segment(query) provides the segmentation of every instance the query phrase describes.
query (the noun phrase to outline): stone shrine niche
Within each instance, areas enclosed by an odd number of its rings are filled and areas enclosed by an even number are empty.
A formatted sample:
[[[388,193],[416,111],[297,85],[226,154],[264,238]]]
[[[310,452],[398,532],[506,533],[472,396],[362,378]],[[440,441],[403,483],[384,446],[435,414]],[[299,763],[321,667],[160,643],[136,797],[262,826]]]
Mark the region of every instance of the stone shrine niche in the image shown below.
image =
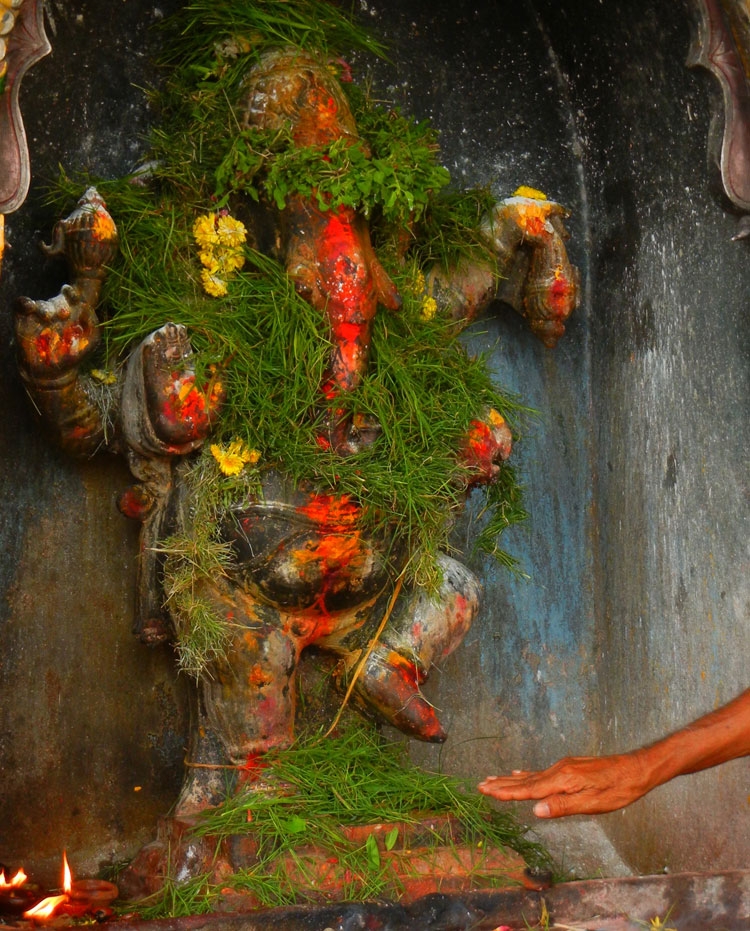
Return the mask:
[[[106,95],[102,91],[111,93],[114,84],[124,93],[123,87],[132,79],[136,83],[147,83],[136,73],[143,66],[142,61],[153,58],[153,55],[142,57],[140,51],[149,49],[155,53],[157,44],[146,29],[149,19],[154,18],[150,7],[147,11],[133,9],[129,3],[125,11],[113,11],[112,23],[101,23],[98,30],[92,30],[96,34],[89,42],[89,49],[85,57],[75,44],[80,36],[81,24],[59,16],[56,18],[57,38],[53,37],[56,58],[43,61],[26,78],[29,97],[21,100],[45,98],[46,95],[37,93],[43,82],[53,84],[57,94],[59,87],[78,87],[78,100],[85,101],[89,113],[97,115],[90,120],[102,126],[101,134],[108,142],[106,146],[97,146],[92,156],[90,145],[85,156],[81,156],[79,147],[86,139],[86,132],[66,131],[69,121],[65,110],[74,110],[76,94],[71,90],[63,102],[66,105],[49,108],[49,115],[36,114],[35,104],[27,108],[27,126],[31,126],[29,137],[36,142],[39,162],[37,177],[52,176],[59,161],[71,168],[87,162],[93,166],[95,175],[111,178],[123,175],[134,165],[139,152],[138,132],[133,133],[133,126],[126,126],[125,112],[129,111],[138,125],[146,124],[135,92],[126,106],[110,108],[106,115],[96,101]],[[177,793],[178,770],[182,766],[181,729],[183,727],[176,718],[174,696],[169,683],[170,651],[164,646],[147,651],[135,641],[127,646],[115,646],[115,641],[125,643],[130,619],[126,616],[132,585],[138,585],[142,600],[147,599],[148,584],[141,570],[141,579],[136,584],[134,558],[129,559],[129,565],[124,566],[128,574],[125,578],[120,571],[118,579],[118,561],[123,561],[121,554],[128,544],[134,553],[137,544],[133,535],[142,526],[145,529],[146,525],[128,524],[115,512],[96,525],[99,537],[103,542],[103,559],[98,568],[113,595],[107,603],[106,610],[120,600],[125,606],[118,609],[121,612],[106,615],[119,618],[117,639],[107,631],[106,638],[96,632],[97,624],[84,619],[85,606],[78,611],[87,636],[80,639],[93,645],[100,665],[101,654],[107,652],[95,646],[98,641],[107,644],[108,651],[125,651],[128,672],[126,684],[116,675],[109,691],[134,696],[136,676],[142,673],[147,683],[153,675],[158,683],[160,709],[154,709],[157,717],[163,711],[172,717],[166,730],[162,730],[158,719],[149,720],[140,733],[123,741],[126,753],[136,747],[134,755],[146,764],[141,763],[141,773],[147,773],[147,779],[140,776],[137,781],[117,775],[118,787],[114,794],[120,792],[124,801],[119,806],[129,824],[135,825],[134,831],[140,831],[140,840],[145,840],[143,822],[153,824],[155,812],[166,810],[170,799]],[[526,78],[533,90],[507,91],[508,100],[494,110],[515,127],[501,143],[491,137],[474,149],[474,154],[467,159],[467,149],[461,142],[460,127],[464,119],[459,112],[465,113],[465,124],[471,126],[470,116],[474,122],[489,125],[487,117],[491,104],[472,104],[483,99],[475,88],[471,94],[462,94],[463,112],[455,101],[455,96],[443,91],[437,104],[418,110],[421,115],[434,106],[451,170],[460,178],[464,175],[470,183],[487,180],[491,176],[488,167],[494,158],[494,163],[500,166],[500,179],[507,184],[495,191],[499,196],[513,192],[518,184],[527,182],[559,196],[561,201],[576,208],[570,222],[575,237],[569,245],[574,262],[583,266],[587,260],[582,261],[584,231],[581,225],[580,206],[573,169],[570,170],[559,156],[559,149],[550,137],[556,134],[558,141],[564,138],[564,120],[558,122],[553,118],[548,121],[540,120],[533,133],[530,126],[527,130],[516,117],[507,115],[524,112],[524,103],[530,99],[543,107],[538,101],[545,99],[542,86],[548,77],[538,80],[536,71],[529,73],[528,60],[546,61],[543,50],[536,56],[529,50],[526,56]],[[584,397],[586,396],[585,379],[588,378],[576,359],[584,324],[581,314],[571,317],[570,331],[553,353],[548,353],[541,344],[535,345],[531,336],[521,330],[521,320],[515,321],[509,312],[501,311],[501,322],[497,323],[494,313],[497,307],[493,307],[493,319],[488,325],[492,342],[500,333],[508,350],[511,371],[518,365],[518,373],[511,376],[511,384],[525,392],[529,389],[534,406],[542,408],[547,394],[566,398],[567,412],[560,412],[559,422],[546,423],[548,442],[519,448],[508,462],[518,461],[519,452],[523,458],[554,463],[554,468],[533,472],[541,500],[550,499],[562,515],[578,514],[579,502],[586,500],[587,484],[579,476],[592,474],[590,465],[582,451],[585,447],[585,431],[582,427],[588,415]],[[77,549],[80,552],[86,542],[81,522],[90,522],[92,513],[102,513],[110,506],[112,487],[121,489],[133,481],[127,477],[122,464],[100,455],[91,462],[85,461],[80,466],[66,461],[55,453],[41,434],[33,432],[28,409],[16,379],[9,376],[8,386],[3,387],[11,402],[12,417],[20,438],[19,449],[7,452],[13,464],[11,470],[21,473],[18,463],[24,463],[24,468],[29,469],[29,490],[24,493],[32,516],[32,525],[39,512],[49,516],[49,524],[64,528],[77,539],[75,534],[81,534]],[[16,213],[8,217],[9,237],[15,250],[5,255],[3,291],[8,306],[12,298],[21,293],[36,297],[59,294],[56,310],[64,309],[62,301],[73,296],[58,290],[63,273],[61,260],[47,260],[43,264],[36,258],[34,243],[41,238],[48,242],[50,229],[55,218],[50,208],[41,206],[40,196],[33,187],[31,197],[23,213]],[[530,618],[545,618],[545,607],[551,598],[553,618],[558,609],[566,618],[568,611],[583,618],[581,640],[585,641],[590,607],[583,603],[583,611],[577,611],[580,606],[571,591],[587,571],[583,554],[588,543],[579,537],[589,532],[574,521],[562,520],[570,535],[565,537],[570,581],[568,587],[564,577],[558,606],[557,594],[550,591],[542,600],[545,604],[537,603],[532,596],[522,595],[518,604],[516,594],[508,595],[508,621],[505,614],[495,619],[502,609],[506,610],[504,587],[491,574],[486,576],[482,568],[481,578],[484,585],[490,587],[490,604],[486,598],[482,610],[488,612],[492,624],[503,623],[503,630],[508,630],[507,650],[516,649],[514,618],[524,612]],[[335,405],[318,404],[314,415],[320,417],[321,432],[334,446],[340,446],[343,454],[347,445],[366,444],[375,439],[377,425],[361,420],[355,425],[353,420],[335,417]],[[493,57],[501,62],[501,72],[507,69],[506,87],[513,88],[513,73],[521,70],[518,60],[511,68],[518,41],[512,44],[503,36],[522,33],[528,43],[527,23],[521,23],[522,14],[513,14],[510,21],[504,24],[504,32],[491,27],[482,30],[482,43],[487,44],[487,35],[494,35],[493,42],[503,47],[499,56],[496,50]],[[535,719],[527,737],[519,736],[526,724],[515,722],[512,738],[521,748],[517,757],[532,760],[542,744],[555,746],[556,733]],[[476,61],[476,69],[479,71],[483,60],[478,38],[475,44],[467,44],[467,27],[457,25],[453,35],[442,38],[436,22],[431,19],[426,28],[433,28],[434,41],[445,46],[441,57],[447,62],[453,60],[450,47],[459,44],[459,39],[464,43],[463,48],[471,48],[471,54],[462,57]],[[495,645],[486,630],[482,633],[483,621],[479,617],[473,628],[473,635],[469,638],[469,659],[463,661],[461,649],[451,659],[452,667],[466,672],[471,662],[476,663],[475,637],[481,637],[482,657],[488,657],[496,645],[500,651],[507,649],[503,644]],[[541,656],[541,665],[534,668],[540,670],[542,677],[554,683],[554,677],[545,669],[544,651],[540,653],[528,645],[532,641],[527,637],[527,647],[523,647],[523,633],[518,633],[521,677],[521,694],[525,695],[529,691],[525,670],[529,655],[528,664],[539,661],[537,654]],[[147,477],[139,483],[156,488],[157,511],[159,511],[160,519],[171,520],[175,512],[167,513],[176,505],[189,509],[190,505],[178,497],[161,510],[161,482],[165,479],[150,463]],[[169,759],[169,778],[161,777],[158,791],[162,793],[145,815],[141,804],[135,804],[145,798],[148,791],[148,775],[163,763],[155,761]],[[180,333],[171,331],[164,333],[155,350],[141,353],[147,370],[149,364],[148,357],[162,351],[180,353],[188,350]],[[41,624],[36,618],[48,618],[50,625],[57,614],[57,605],[50,605],[49,611],[39,609],[43,600],[43,591],[38,587],[34,595],[34,606],[29,608],[30,619],[23,623]],[[30,780],[32,788],[11,787],[14,799],[31,798],[31,807],[35,807],[34,794],[42,797],[45,792],[43,772]],[[429,87],[429,75],[426,76],[421,61],[433,61],[433,74],[438,74],[434,61],[429,57],[429,48],[415,58],[408,66],[401,65],[402,72],[421,75],[414,83],[420,82]],[[569,743],[578,745],[590,733],[592,742],[595,736],[589,726],[579,726],[581,723],[574,714],[567,730]],[[443,700],[439,717],[442,729],[450,729],[451,719],[466,723],[470,713],[459,710],[457,715],[450,702],[447,706]],[[88,801],[88,807],[103,824],[112,826],[104,829],[104,835],[117,833],[114,825],[119,817],[109,807],[104,815],[98,813],[97,802]],[[66,599],[76,605],[75,585],[72,583],[76,562],[72,553],[69,561],[64,563],[62,571],[72,581],[65,587]],[[76,666],[83,667],[83,678],[97,679],[85,670],[86,657],[75,646],[65,646],[66,662],[68,656]],[[38,564],[26,558],[18,563],[19,569],[8,569],[8,578],[12,581],[17,570],[19,580],[38,570]],[[58,761],[65,759],[65,746],[55,744],[58,738],[50,727],[46,743],[50,750],[51,759]],[[76,721],[63,725],[65,741],[80,742],[80,733],[91,731],[89,726],[79,728]],[[21,672],[9,672],[7,666],[3,674],[3,683],[9,683],[12,689],[27,689]],[[118,765],[99,747],[99,758],[93,765],[106,771],[119,773]],[[140,709],[136,713],[141,714],[154,700],[151,686],[146,687],[145,702],[142,695],[131,698],[132,706]],[[230,523],[223,528],[238,551],[244,543],[242,534]],[[87,778],[87,772],[74,773],[64,794],[67,797],[75,795],[76,785]],[[341,530],[342,522],[352,517],[345,510],[332,518],[337,535],[347,537],[347,530]],[[535,575],[539,576],[540,568],[551,557],[552,565],[556,565],[554,552],[543,557],[534,551],[532,562],[536,566]],[[597,191],[590,190],[593,216],[601,220],[604,216],[604,207],[597,201]],[[362,259],[379,288],[382,284],[387,301],[387,286],[366,258]],[[495,673],[500,669],[516,669],[506,656],[490,663]],[[498,700],[485,700],[484,692],[493,690],[480,689],[479,707],[496,709]],[[570,698],[575,685],[551,686],[546,694],[557,695],[556,688]],[[18,850],[22,851],[22,831],[33,829],[26,818],[23,828],[12,827],[12,833],[19,835]],[[92,81],[90,61],[97,62],[100,70],[99,83],[103,86],[94,88],[97,82]],[[122,226],[122,217],[114,210],[108,197],[104,197],[115,225]],[[531,162],[521,156],[531,153],[531,161],[540,167],[530,175],[520,171],[520,165],[526,169]],[[207,759],[222,758],[222,749],[216,745],[206,749]],[[468,61],[455,69],[465,81],[472,65]],[[127,721],[117,726],[108,725],[112,733],[127,734]],[[83,9],[87,28],[98,14],[94,10]],[[144,625],[157,641],[162,635],[158,625]],[[398,11],[393,14],[393,22],[408,33],[411,27],[407,23],[401,24]],[[283,496],[289,493],[287,486],[280,480],[273,493]],[[560,26],[559,17],[543,10],[543,18]],[[50,684],[46,687],[54,697],[56,687],[53,680],[58,671],[47,677]],[[353,370],[345,366],[338,370],[343,383]],[[470,595],[472,582],[468,575],[463,576],[464,590]],[[134,492],[128,505],[135,510],[138,506],[139,493]],[[147,787],[140,794],[134,795],[131,782],[138,785],[142,783]],[[53,585],[59,584],[58,568],[50,568]],[[124,80],[112,80],[112,74],[118,69],[128,77]],[[412,36],[411,41],[421,47],[426,41],[420,35]],[[6,372],[14,365],[10,351],[7,347]],[[9,655],[17,657],[16,630]],[[80,64],[83,58],[83,72],[75,73],[72,58]],[[86,378],[76,380],[79,388],[90,378],[90,367],[85,373]],[[65,50],[76,48],[75,56],[72,56],[66,64]],[[481,337],[469,335],[473,348],[481,342]],[[390,313],[383,305],[376,313],[387,318]],[[424,695],[431,698],[434,682],[427,685]],[[417,90],[407,89],[406,96],[420,98]],[[293,502],[294,508],[310,506],[308,501]],[[22,715],[19,726],[14,723],[14,734],[24,729]],[[33,324],[36,311],[29,311],[27,324]],[[163,602],[158,593],[153,601],[159,610]],[[73,826],[77,815],[66,813],[65,816]],[[104,304],[94,311],[97,315],[108,312]],[[544,729],[545,741],[538,740],[538,728]],[[75,285],[75,271],[64,283]],[[569,458],[565,460],[556,450],[566,449]],[[398,593],[403,604],[408,593],[403,589]],[[489,63],[483,72],[490,76],[494,66]],[[220,444],[229,454],[231,440]],[[86,562],[90,574],[95,575],[97,568]],[[553,487],[550,474],[553,471],[559,473]],[[20,812],[25,806],[14,803],[13,812]],[[251,453],[254,447],[237,450],[240,454]],[[398,577],[398,559],[394,555],[395,577]],[[94,592],[89,601],[96,597],[96,586],[92,585],[87,591]],[[45,666],[46,660],[40,653],[38,666]],[[25,523],[19,519],[22,534],[26,533]],[[69,214],[72,204],[57,215]],[[160,617],[147,611],[147,620]],[[331,517],[326,515],[326,528],[330,529]],[[391,572],[390,580],[393,586],[393,566],[385,568]],[[623,26],[615,22],[612,25],[613,32]],[[157,521],[151,521],[155,535],[159,531],[156,529]],[[205,445],[211,445],[215,437],[208,437]],[[471,564],[472,571],[480,564],[475,560]],[[63,502],[79,501],[78,507]],[[82,313],[86,308],[73,309],[74,313]],[[53,544],[44,544],[48,554]],[[578,693],[569,707],[576,706]],[[242,514],[240,521],[254,515]],[[14,602],[10,610],[17,610],[18,603]],[[556,633],[547,629],[547,638]],[[51,858],[58,850],[47,851]],[[30,553],[30,542],[23,552]],[[87,326],[87,318],[83,318],[83,329]],[[107,386],[101,383],[100,395]],[[584,691],[588,686],[583,682],[580,687]],[[343,395],[349,389],[339,387]],[[550,530],[550,538],[559,538]],[[14,722],[21,713],[14,712]],[[532,472],[538,465],[532,461]],[[54,562],[48,558],[48,565],[54,566]],[[545,74],[540,64],[539,75]],[[112,737],[113,744],[121,738]],[[489,430],[494,426],[491,423],[486,424]],[[143,472],[145,466],[135,466]],[[350,644],[360,650],[360,644]],[[110,668],[105,658],[104,668]],[[12,819],[18,819],[19,815],[14,813]],[[546,514],[543,508],[537,513]],[[107,704],[111,698],[102,699]],[[50,530],[46,539],[51,540]],[[41,712],[43,721],[46,711]],[[54,78],[51,77],[54,63]],[[544,694],[539,700],[544,703]],[[18,614],[19,619],[27,615]],[[62,693],[67,697],[69,690]],[[340,701],[340,694],[334,701]],[[489,712],[483,714],[489,719]],[[92,287],[88,283],[84,289]],[[385,611],[381,611],[381,621]],[[87,842],[81,839],[82,846]],[[291,228],[293,220],[288,221]]]
[[[466,365],[480,390],[475,409],[446,422],[449,472],[441,480],[446,518],[469,488],[497,483],[512,448],[511,426],[498,408],[513,412],[513,405],[479,379],[454,337],[501,292],[547,346],[554,347],[577,300],[578,273],[566,257],[563,207],[527,187],[487,208],[477,222],[473,257],[420,269],[400,231],[388,260],[400,277],[398,287],[375,254],[366,217],[373,207],[338,203],[319,184],[270,199],[270,184],[257,209],[246,193],[254,174],[237,168],[218,211],[183,210],[195,253],[175,260],[174,276],[193,274],[190,289],[180,299],[199,331],[224,313],[259,314],[251,299],[233,293],[234,279],[256,289],[262,258],[245,280],[246,242],[260,243],[253,226],[255,209],[293,288],[278,282],[270,301],[310,306],[322,321],[321,338],[331,345],[318,378],[318,399],[307,413],[324,470],[301,477],[237,437],[236,405],[262,450],[265,437],[254,426],[253,395],[238,396],[233,377],[239,362],[217,356],[220,341],[206,349],[212,363],[200,369],[190,341],[190,323],[166,321],[121,358],[99,354],[102,285],[118,251],[118,227],[98,189],[89,187],[71,214],[57,224],[46,254],[66,257],[71,278],[50,300],[18,299],[16,333],[23,384],[59,446],[74,457],[89,458],[106,449],[123,454],[137,483],[120,498],[121,513],[141,523],[136,632],[145,643],[159,643],[175,635],[182,663],[198,680],[188,774],[177,810],[182,815],[217,804],[226,787],[222,766],[235,767],[293,739],[296,669],[302,650],[311,645],[334,652],[340,689],[411,737],[441,743],[447,736],[420,687],[433,665],[456,648],[480,607],[480,582],[431,538],[419,540],[404,531],[396,513],[383,519],[367,496],[355,496],[329,469],[363,475],[355,457],[376,449],[388,425],[347,405],[372,375],[369,354],[374,339],[376,313],[412,314],[411,325],[440,381]],[[250,55],[234,107],[240,141],[286,132],[290,152],[317,152],[327,172],[332,157],[347,158],[343,179],[360,171],[370,184],[370,141],[361,139],[347,99],[320,53],[271,46],[270,52]],[[123,210],[141,210],[125,241],[134,271],[127,292],[138,286],[141,225],[164,207],[159,194],[153,208],[133,207],[128,198],[147,199],[162,167],[153,180],[139,176],[119,187]],[[427,194],[406,192],[401,217],[405,234],[415,237]],[[164,278],[145,283],[145,300],[156,303]],[[432,325],[444,345],[429,346]],[[435,167],[436,185],[447,182],[447,173]],[[115,325],[118,309],[105,308]]]
[[[516,496],[508,467],[516,409],[456,342],[457,333],[500,296],[517,311],[546,346],[554,347],[577,300],[579,274],[566,255],[565,209],[536,189],[523,187],[501,201],[479,191],[466,204],[477,215],[463,254],[437,259],[413,252],[433,199],[448,180],[430,131],[406,117],[343,93],[351,68],[322,45],[302,48],[221,28],[199,54],[214,56],[216,86],[246,58],[231,95],[237,135],[211,171],[223,194],[215,210],[205,181],[169,208],[180,212],[180,242],[170,251],[146,258],[138,224],[160,214],[180,189],[164,148],[147,170],[125,182],[88,188],[70,214],[56,224],[46,255],[66,259],[70,278],[51,299],[17,299],[16,340],[22,382],[48,432],[64,453],[86,461],[106,450],[123,455],[137,483],[120,495],[119,510],[140,523],[135,632],[148,645],[176,639],[182,666],[196,676],[186,776],[176,813],[187,816],[217,804],[225,796],[228,774],[237,779],[251,761],[294,738],[297,664],[304,649],[313,644],[337,657],[334,677],[346,699],[417,739],[442,743],[447,734],[420,688],[433,666],[457,647],[481,604],[479,579],[446,551],[448,524],[466,493],[477,486],[496,488],[501,477]],[[305,433],[299,455],[321,457],[299,470],[268,448],[232,378],[240,362],[224,336],[194,352],[190,335],[225,310],[256,314],[251,295],[263,270],[277,283],[272,299],[316,322],[319,347],[302,422],[288,425]],[[416,400],[420,412],[432,405],[445,418],[422,455],[445,462],[427,509],[439,515],[414,534],[397,498],[368,498],[368,464],[397,425],[358,408],[394,340],[375,318],[390,313],[406,320],[436,374],[435,388]],[[124,262],[128,294],[146,266],[157,273],[141,293],[157,304],[168,277],[189,282],[177,304],[165,304],[162,324],[121,353],[122,337],[112,330],[134,306],[128,297],[119,309],[115,295]],[[273,184],[241,162],[270,144],[289,162],[297,152],[316,153],[313,178]],[[359,193],[339,194],[337,186],[361,178]],[[510,510],[513,499],[499,492],[491,506]],[[364,475],[363,494],[351,491],[354,476]],[[238,403],[249,428],[237,427]],[[309,172],[310,154],[295,170]]]

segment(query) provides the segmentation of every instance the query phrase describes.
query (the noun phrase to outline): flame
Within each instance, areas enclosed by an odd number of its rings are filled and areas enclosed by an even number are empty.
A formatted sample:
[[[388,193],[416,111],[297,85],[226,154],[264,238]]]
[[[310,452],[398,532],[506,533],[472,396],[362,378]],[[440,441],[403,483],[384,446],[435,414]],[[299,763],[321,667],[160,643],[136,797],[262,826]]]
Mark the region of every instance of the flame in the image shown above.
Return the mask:
[[[65,852],[63,850],[63,894],[44,898],[30,909],[23,913],[24,918],[43,919],[51,918],[60,905],[69,901],[72,884],[72,876]],[[23,872],[19,871],[11,882],[13,884]],[[25,873],[18,884],[26,879]],[[0,873],[0,881],[5,879]]]
[[[70,868],[67,859],[65,850],[63,852],[63,892],[69,895],[72,888],[72,877]]]
[[[23,913],[23,917],[28,918],[48,918],[52,916],[59,905],[68,900],[68,894],[62,894],[62,895],[47,897],[42,900],[33,907]]]
[[[0,889],[8,889],[20,887],[26,880],[28,878],[22,868],[17,871],[17,873],[11,878],[10,882],[6,882],[4,871],[0,871]]]

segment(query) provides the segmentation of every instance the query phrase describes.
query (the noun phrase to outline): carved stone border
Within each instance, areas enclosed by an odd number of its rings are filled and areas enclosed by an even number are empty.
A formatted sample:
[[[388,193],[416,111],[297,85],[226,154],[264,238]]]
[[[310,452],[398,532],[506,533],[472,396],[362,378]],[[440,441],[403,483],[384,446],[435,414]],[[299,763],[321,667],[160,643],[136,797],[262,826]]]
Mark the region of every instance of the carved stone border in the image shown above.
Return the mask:
[[[750,22],[748,18],[748,4],[743,0],[694,0],[694,8],[697,15],[697,27],[687,65],[703,67],[717,79],[722,93],[724,112],[723,124],[717,118],[712,125],[709,140],[709,158],[719,171],[723,191],[736,209],[744,213],[750,212],[750,89],[748,69],[750,62]]]
[[[30,171],[28,147],[19,105],[19,90],[23,76],[30,67],[52,50],[44,30],[43,13],[43,0],[24,0],[13,29],[7,37],[7,47],[6,60],[8,65],[4,90],[0,98],[0,215],[14,212],[25,200],[30,185]]]

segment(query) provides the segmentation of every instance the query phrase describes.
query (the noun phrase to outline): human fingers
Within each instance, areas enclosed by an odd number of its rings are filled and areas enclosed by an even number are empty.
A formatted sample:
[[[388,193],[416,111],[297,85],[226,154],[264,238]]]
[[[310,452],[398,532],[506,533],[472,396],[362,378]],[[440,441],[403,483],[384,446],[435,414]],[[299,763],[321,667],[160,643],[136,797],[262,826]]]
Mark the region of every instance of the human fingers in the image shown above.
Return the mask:
[[[519,769],[515,769],[511,771],[510,776],[500,776],[494,775],[488,776],[482,781],[495,780],[520,776],[527,776],[532,774],[532,771],[521,770]]]
[[[478,788],[482,793],[504,800],[542,799],[547,796],[560,793],[573,794],[586,789],[590,784],[587,774],[592,764],[597,762],[595,758],[587,757],[563,758],[543,771],[513,771],[512,775],[488,777]]]
[[[544,792],[539,790],[539,774],[534,772],[518,771],[509,776],[500,777],[496,776],[488,777],[478,785],[478,790],[483,794],[494,797],[500,800],[520,800],[544,797]]]

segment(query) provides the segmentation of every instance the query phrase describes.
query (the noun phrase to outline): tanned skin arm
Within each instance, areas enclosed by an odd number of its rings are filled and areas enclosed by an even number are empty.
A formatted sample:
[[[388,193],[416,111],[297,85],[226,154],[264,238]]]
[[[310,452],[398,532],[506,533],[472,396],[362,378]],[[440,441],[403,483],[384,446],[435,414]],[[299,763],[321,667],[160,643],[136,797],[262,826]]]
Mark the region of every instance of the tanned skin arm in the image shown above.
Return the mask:
[[[577,814],[598,814],[622,808],[675,777],[709,768],[732,759],[750,755],[750,689],[723,707],[702,717],[681,730],[648,746],[623,754],[601,757],[574,757],[562,759],[542,772],[515,771],[509,776],[490,776],[478,786],[480,792],[503,801],[537,799],[533,812],[542,819]]]

